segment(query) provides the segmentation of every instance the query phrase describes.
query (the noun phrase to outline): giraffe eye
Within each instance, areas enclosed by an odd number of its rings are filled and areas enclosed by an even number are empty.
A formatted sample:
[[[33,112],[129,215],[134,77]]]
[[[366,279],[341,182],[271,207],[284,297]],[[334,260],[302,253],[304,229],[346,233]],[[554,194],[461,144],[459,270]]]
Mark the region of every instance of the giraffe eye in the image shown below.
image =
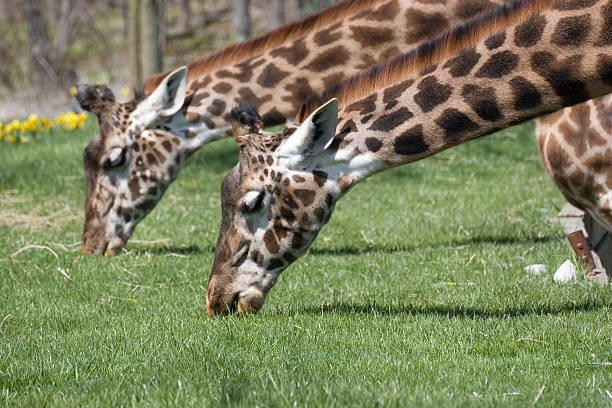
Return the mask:
[[[104,163],[104,167],[108,169],[120,167],[124,165],[126,160],[126,156],[127,148],[121,148],[117,147],[112,149],[110,154],[107,159]]]
[[[244,201],[243,208],[245,212],[257,212],[262,208],[264,199],[264,191],[249,191],[245,196]]]

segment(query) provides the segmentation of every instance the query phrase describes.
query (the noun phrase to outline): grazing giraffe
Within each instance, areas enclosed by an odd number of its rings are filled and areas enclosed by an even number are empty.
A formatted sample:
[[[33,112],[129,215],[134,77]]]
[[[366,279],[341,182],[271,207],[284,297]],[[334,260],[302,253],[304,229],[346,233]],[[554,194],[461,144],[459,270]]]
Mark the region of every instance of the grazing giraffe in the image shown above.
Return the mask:
[[[262,112],[264,125],[279,124],[296,112],[303,100],[313,93],[321,91],[342,78],[398,53],[401,48],[406,50],[481,11],[510,0],[445,0],[441,2],[406,0],[360,0],[342,3],[305,20],[275,31],[261,39],[234,46],[212,57],[190,64],[188,79],[186,68],[180,68],[163,77],[157,76],[147,81],[145,88],[150,94],[147,98],[122,104],[116,103],[112,93],[106,86],[80,87],[77,97],[82,107],[98,115],[100,130],[85,149],[84,158],[87,186],[85,220],[82,238],[82,253],[116,254],[123,248],[137,224],[158,202],[171,182],[177,177],[187,158],[204,144],[227,136],[230,128],[229,107],[239,101],[249,101]]]
[[[279,274],[307,249],[330,216],[337,201],[356,183],[378,172],[427,157],[448,148],[538,116],[612,92],[612,44],[609,40],[609,0],[525,0],[500,7],[421,45],[413,52],[399,56],[340,83],[304,104],[297,115],[297,124],[290,124],[278,134],[262,131],[262,121],[254,109],[235,109],[233,134],[240,147],[238,164],[225,176],[221,187],[222,221],[207,291],[207,312],[212,315],[233,311],[254,312],[262,307],[267,293],[274,284]]]

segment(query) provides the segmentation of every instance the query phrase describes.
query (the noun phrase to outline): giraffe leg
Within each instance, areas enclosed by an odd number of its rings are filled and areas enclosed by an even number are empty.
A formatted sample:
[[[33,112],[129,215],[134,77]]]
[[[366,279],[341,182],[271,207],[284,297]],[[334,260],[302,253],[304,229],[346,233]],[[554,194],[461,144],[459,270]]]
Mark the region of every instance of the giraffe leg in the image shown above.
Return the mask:
[[[595,262],[591,253],[591,249],[589,244],[582,230],[577,230],[567,235],[567,237],[573,250],[585,268],[587,276],[594,276]]]
[[[612,276],[612,244],[611,233],[593,218],[589,213],[585,213],[583,217],[583,222],[588,235],[588,242],[590,246],[592,255],[595,265],[591,276],[597,280],[606,281]]]
[[[574,252],[585,268],[587,278],[604,283],[608,282],[608,275],[612,270],[612,240],[608,239],[610,235],[608,231],[604,228],[588,214],[570,204],[566,204],[559,214],[559,219],[564,229],[566,235]]]

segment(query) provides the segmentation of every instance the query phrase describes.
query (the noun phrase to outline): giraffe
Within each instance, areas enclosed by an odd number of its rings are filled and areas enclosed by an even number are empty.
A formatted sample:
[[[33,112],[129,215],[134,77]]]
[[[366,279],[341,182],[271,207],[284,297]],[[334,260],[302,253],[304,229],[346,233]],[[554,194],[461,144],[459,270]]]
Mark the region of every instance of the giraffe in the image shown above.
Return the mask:
[[[222,220],[207,291],[207,312],[212,315],[235,311],[243,313],[258,311],[279,275],[307,249],[331,215],[337,201],[356,183],[380,171],[425,158],[448,148],[538,116],[612,92],[612,44],[609,39],[607,10],[611,0],[522,0],[496,9],[451,30],[432,41],[421,44],[415,51],[401,55],[341,82],[307,101],[299,110],[295,121],[276,134],[263,131],[261,118],[255,109],[242,106],[233,111],[233,135],[240,148],[238,163],[224,177],[221,188]]]
[[[536,138],[543,165],[546,170],[570,204],[586,212],[584,222],[574,223],[565,232],[577,256],[582,259],[589,276],[597,276],[598,269],[612,272],[612,253],[609,237],[612,230],[612,163],[609,158],[612,148],[612,93],[540,118],[536,122]],[[612,5],[607,7],[608,19],[607,31],[612,33]],[[584,236],[586,231],[589,239]]]
[[[262,112],[264,125],[280,124],[297,111],[303,100],[346,76],[412,47],[422,40],[431,38],[453,25],[494,5],[504,4],[510,0],[446,0],[442,3],[407,0],[359,0],[343,2],[312,17],[277,30],[262,38],[232,47],[213,56],[175,70],[164,76],[155,76],[146,81],[147,97],[122,104],[117,102],[109,88],[100,86],[81,86],[76,97],[82,108],[98,115],[100,129],[83,152],[87,186],[85,217],[82,239],[82,252],[113,255],[121,251],[137,224],[159,201],[170,184],[176,179],[187,158],[205,144],[229,135],[231,105],[239,101],[249,101]]]

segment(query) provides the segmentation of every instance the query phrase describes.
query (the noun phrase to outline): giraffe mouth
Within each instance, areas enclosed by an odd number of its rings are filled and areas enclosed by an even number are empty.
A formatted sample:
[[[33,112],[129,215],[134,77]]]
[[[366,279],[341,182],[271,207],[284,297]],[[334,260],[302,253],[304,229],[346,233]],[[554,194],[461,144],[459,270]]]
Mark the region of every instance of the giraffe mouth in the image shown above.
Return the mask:
[[[95,243],[93,239],[89,238],[90,239],[84,238],[82,242],[81,253],[85,255],[97,255],[108,254],[108,247],[109,241],[105,241],[99,244]]]
[[[262,307],[264,303],[265,299],[265,295],[262,291],[255,287],[251,286],[246,290],[238,293],[235,298],[237,302],[237,306],[235,310],[241,315],[257,313]]]
[[[119,237],[115,237],[106,244],[106,247],[104,251],[104,254],[108,256],[114,256],[119,254],[123,250],[125,245],[125,241],[121,238]]]
[[[82,246],[81,253],[87,255],[98,255],[115,256],[121,253],[125,245],[124,240],[119,238],[115,238],[111,240],[106,240],[98,244],[92,242],[92,240],[83,240]]]

